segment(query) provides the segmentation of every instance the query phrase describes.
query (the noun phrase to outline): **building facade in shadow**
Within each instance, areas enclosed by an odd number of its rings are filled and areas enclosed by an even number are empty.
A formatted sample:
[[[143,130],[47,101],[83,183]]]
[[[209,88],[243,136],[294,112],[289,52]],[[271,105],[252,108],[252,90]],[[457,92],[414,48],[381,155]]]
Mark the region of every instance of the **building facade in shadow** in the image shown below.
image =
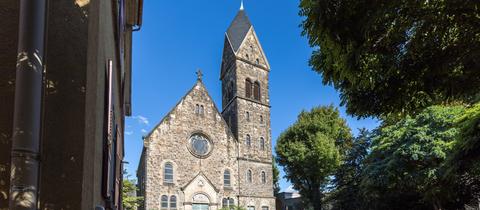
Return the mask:
[[[16,0],[14,1],[0,1],[0,71],[2,75],[0,79],[0,210],[29,209],[121,209],[122,162],[124,154],[123,145],[124,117],[131,115],[131,72],[132,32],[141,28],[142,0],[76,0],[64,1],[42,0]]]

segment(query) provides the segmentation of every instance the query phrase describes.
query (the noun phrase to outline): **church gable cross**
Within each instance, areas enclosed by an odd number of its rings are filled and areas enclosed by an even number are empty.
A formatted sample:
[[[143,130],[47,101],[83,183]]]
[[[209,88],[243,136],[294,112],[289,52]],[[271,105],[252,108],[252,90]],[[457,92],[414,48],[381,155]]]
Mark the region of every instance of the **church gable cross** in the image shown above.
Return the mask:
[[[197,77],[198,78],[196,79],[201,81],[203,76],[203,74],[199,68],[196,73]]]

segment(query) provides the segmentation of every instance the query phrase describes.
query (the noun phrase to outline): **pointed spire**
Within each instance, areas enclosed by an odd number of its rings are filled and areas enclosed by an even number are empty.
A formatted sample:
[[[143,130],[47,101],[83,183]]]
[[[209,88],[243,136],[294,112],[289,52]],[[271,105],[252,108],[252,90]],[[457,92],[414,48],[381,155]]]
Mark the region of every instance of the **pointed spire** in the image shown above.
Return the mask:
[[[249,30],[252,26],[244,8],[243,4],[243,0],[241,2],[241,4],[240,9],[231,24],[227,30],[227,35],[232,45],[234,51],[236,52],[240,46],[240,45],[245,38]]]

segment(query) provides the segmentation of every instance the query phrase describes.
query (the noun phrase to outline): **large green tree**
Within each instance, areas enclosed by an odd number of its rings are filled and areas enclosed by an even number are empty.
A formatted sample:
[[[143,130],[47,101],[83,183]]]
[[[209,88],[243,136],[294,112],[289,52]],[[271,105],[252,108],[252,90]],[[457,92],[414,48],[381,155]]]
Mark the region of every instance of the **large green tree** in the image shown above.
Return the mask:
[[[349,127],[346,125],[346,121],[339,116],[339,110],[331,106],[321,106],[308,111],[302,111],[299,115],[297,121],[279,136],[276,147],[277,161],[284,169],[286,177],[306,200],[317,210],[321,209],[325,190],[336,170],[341,164],[343,152],[349,143],[351,145],[351,135]]]
[[[358,136],[354,138],[352,146],[348,149],[343,162],[336,172],[334,182],[335,189],[333,191],[329,199],[333,205],[333,210],[353,210],[368,209],[364,204],[360,189],[361,177],[365,164],[365,159],[369,153],[371,141],[370,132],[365,128],[359,130]]]
[[[307,36],[310,44],[315,49],[309,62],[313,69],[322,75],[323,83],[333,85],[341,94],[341,101],[346,107],[348,113],[363,117],[396,114],[419,113],[422,109],[431,105],[459,101],[470,103],[479,100],[480,86],[480,1],[476,0],[340,0],[300,0],[300,14],[305,18],[302,24],[303,34]]]
[[[446,161],[451,153],[460,129],[456,127],[456,120],[465,113],[465,108],[461,106],[433,106],[426,109],[414,117],[407,117],[393,124],[380,126],[373,134],[371,153],[367,159],[362,178],[361,188],[368,204],[373,209],[457,209],[462,202],[463,197],[456,182],[450,182],[443,178],[446,172],[445,167]]]

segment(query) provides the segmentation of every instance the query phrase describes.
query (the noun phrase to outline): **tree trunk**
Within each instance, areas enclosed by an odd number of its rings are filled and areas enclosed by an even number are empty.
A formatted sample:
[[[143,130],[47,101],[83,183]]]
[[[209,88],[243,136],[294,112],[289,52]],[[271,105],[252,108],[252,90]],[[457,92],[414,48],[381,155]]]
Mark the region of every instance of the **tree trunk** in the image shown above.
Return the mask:
[[[311,202],[314,210],[322,210],[322,197],[323,197],[319,187],[313,187],[311,198]]]

